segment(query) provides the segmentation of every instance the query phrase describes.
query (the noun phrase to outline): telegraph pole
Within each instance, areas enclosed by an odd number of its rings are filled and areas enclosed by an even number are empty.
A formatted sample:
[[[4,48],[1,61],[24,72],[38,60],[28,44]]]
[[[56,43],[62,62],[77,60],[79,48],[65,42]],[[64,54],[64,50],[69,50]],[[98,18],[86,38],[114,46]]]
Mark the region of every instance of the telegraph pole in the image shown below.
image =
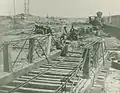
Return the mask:
[[[24,12],[26,19],[29,14],[29,5],[30,1],[28,0],[24,0]]]
[[[16,14],[16,10],[15,6],[16,8],[15,4],[15,0],[13,0],[13,13],[14,11],[13,16],[13,20],[14,28],[15,30],[15,26],[16,20],[15,18]]]
[[[109,11],[109,22],[111,25],[111,15]]]

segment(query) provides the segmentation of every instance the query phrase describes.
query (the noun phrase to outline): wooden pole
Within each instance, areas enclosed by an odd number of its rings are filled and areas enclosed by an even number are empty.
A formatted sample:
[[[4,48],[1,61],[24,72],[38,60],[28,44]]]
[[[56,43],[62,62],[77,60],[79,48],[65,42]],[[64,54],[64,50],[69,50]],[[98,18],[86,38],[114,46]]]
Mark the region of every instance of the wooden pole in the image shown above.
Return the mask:
[[[101,57],[101,50],[100,52],[101,48],[100,50],[101,46],[101,43],[99,42],[98,54],[96,55],[98,55],[98,59],[102,58]]]
[[[35,41],[34,38],[30,38],[29,41],[29,45],[28,58],[28,62],[31,63],[32,63],[33,57],[34,44]]]
[[[84,59],[84,63],[83,70],[83,75],[85,78],[89,78],[89,71],[90,67],[89,69],[90,61],[90,52],[89,54],[90,51],[91,50],[86,48],[85,51],[86,51]]]
[[[102,54],[103,62],[103,66],[105,66],[105,62],[104,53],[104,44],[105,43],[101,42]]]
[[[67,56],[68,50],[68,44],[65,44],[61,52],[61,55],[59,56]]]
[[[51,45],[52,37],[53,36],[49,35],[48,39],[47,43],[48,41],[47,46],[47,56],[51,55],[50,54]]]
[[[8,44],[9,46],[8,42],[5,42],[3,46],[3,60],[4,68],[4,72],[10,72],[10,69],[9,64],[10,66],[9,62],[8,49]]]

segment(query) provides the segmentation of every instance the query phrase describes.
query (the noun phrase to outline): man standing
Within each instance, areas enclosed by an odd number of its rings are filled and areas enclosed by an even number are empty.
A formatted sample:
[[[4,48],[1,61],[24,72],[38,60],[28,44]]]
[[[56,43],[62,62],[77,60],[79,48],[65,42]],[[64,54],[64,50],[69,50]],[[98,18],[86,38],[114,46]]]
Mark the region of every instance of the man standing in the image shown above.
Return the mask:
[[[73,24],[70,30],[70,40],[77,40],[77,36],[76,29],[74,29]]]
[[[98,26],[102,28],[104,23],[102,16],[102,12],[97,12],[97,16],[96,20],[98,21]]]
[[[103,30],[103,26],[104,22],[102,16],[102,12],[97,12],[97,17],[96,15],[92,23],[94,30],[96,30],[96,35],[99,35]]]

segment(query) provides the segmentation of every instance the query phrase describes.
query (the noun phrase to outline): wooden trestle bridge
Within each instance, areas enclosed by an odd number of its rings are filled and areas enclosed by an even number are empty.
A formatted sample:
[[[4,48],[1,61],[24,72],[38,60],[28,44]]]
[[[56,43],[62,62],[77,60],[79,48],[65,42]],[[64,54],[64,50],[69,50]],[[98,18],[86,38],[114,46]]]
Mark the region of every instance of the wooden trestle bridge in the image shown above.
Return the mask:
[[[8,41],[4,42],[1,46],[1,52],[3,52],[3,64],[4,72],[10,73],[2,79],[0,79],[0,93],[101,93],[100,91],[104,90],[104,81],[107,71],[106,63],[106,59],[108,54],[108,52],[105,48],[105,44],[103,39],[101,37],[93,36],[95,37],[88,36],[82,39],[83,40],[75,41],[77,42],[77,46],[75,47],[71,47],[71,43],[64,44],[62,50],[57,49],[55,45],[55,43],[54,36],[48,35],[37,35],[33,36],[28,36],[28,37],[16,40]],[[12,52],[13,54],[15,56],[12,56]]]

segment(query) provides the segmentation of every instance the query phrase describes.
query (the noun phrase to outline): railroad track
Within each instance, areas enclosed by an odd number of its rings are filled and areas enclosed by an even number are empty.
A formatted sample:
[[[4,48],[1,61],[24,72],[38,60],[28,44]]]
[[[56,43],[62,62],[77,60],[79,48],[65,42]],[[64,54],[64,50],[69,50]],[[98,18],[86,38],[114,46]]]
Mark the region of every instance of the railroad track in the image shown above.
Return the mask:
[[[42,65],[37,69],[28,73],[28,74],[22,76],[14,80],[8,84],[0,87],[0,93],[60,93],[59,90],[62,89],[63,89],[62,91],[66,93],[70,93],[71,88],[76,85],[80,80],[77,79],[75,74],[76,69],[81,62],[82,62],[81,53],[75,52],[69,52],[70,55],[66,57],[58,57],[52,60],[50,64],[44,64]],[[74,81],[74,85],[73,84]],[[65,86],[65,90],[64,88]],[[82,81],[81,82],[82,84]]]
[[[41,66],[39,68],[17,78],[8,84],[0,87],[0,93],[78,93],[80,88],[81,89],[84,88],[85,84],[87,84],[88,79],[82,79],[80,76],[82,71],[81,70],[82,67],[85,61],[83,61],[82,56],[81,50],[83,50],[83,47],[82,49],[78,49],[80,50],[76,52],[69,52],[68,55],[69,56],[63,57],[60,56],[54,59],[51,59],[51,61],[46,57],[48,64],[44,63],[46,64],[39,65]],[[100,40],[99,38],[99,40],[95,40],[92,42],[88,42],[90,43],[85,44],[84,48],[90,49],[94,44]],[[77,91],[75,92],[70,92],[72,91]],[[79,74],[78,72],[79,70]]]

